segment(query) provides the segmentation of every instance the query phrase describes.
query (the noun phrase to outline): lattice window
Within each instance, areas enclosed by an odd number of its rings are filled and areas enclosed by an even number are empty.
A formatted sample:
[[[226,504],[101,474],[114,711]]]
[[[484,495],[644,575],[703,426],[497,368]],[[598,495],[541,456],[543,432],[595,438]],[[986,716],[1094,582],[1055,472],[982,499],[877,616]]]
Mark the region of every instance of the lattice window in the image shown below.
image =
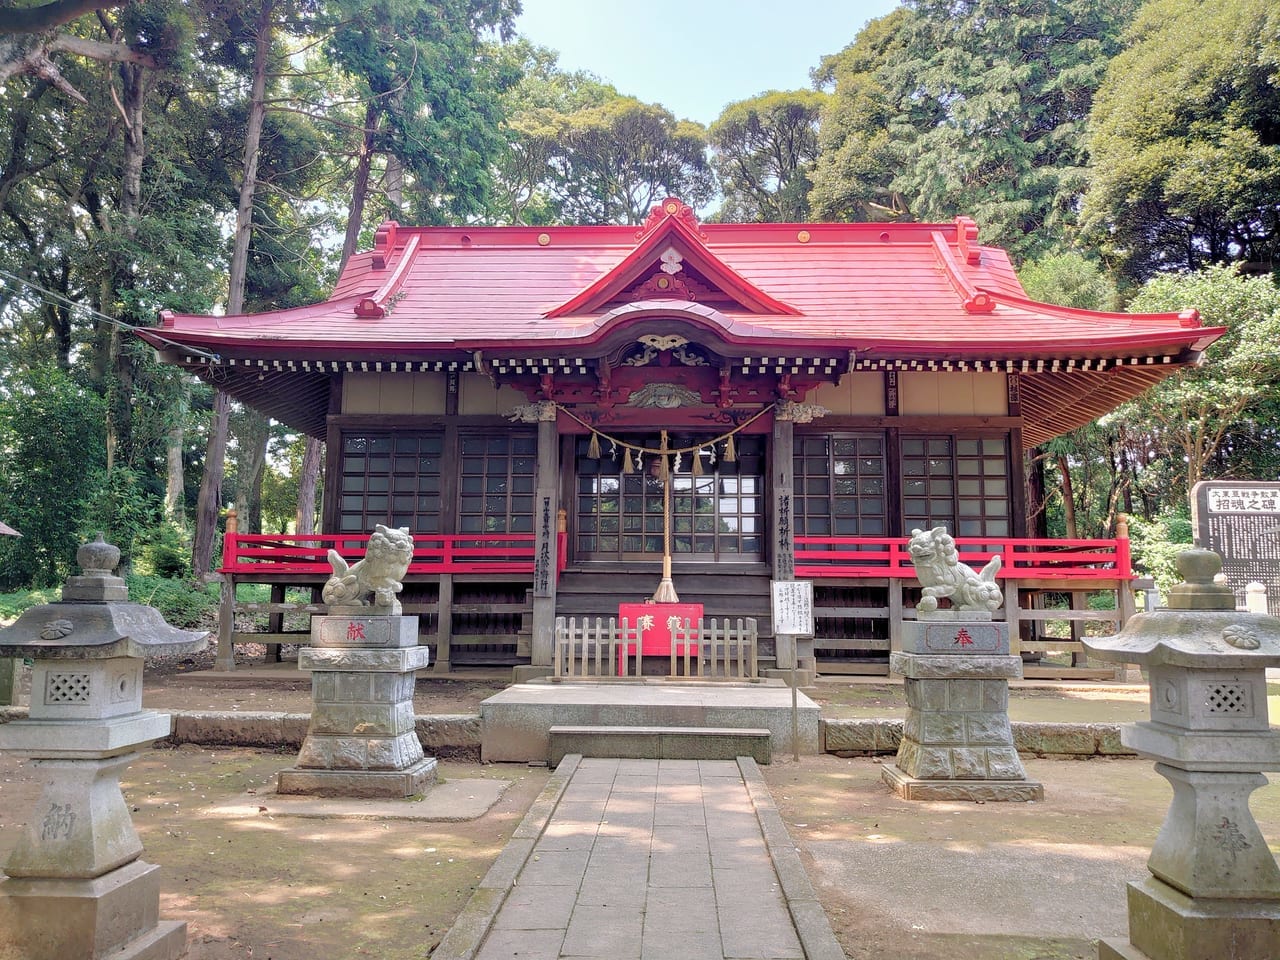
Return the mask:
[[[1207,712],[1213,714],[1250,714],[1248,690],[1244,685],[1238,684],[1221,683],[1208,686],[1206,693],[1206,704]]]
[[[794,439],[794,506],[795,534],[803,536],[884,536],[888,534],[885,451],[884,434],[851,434],[847,435],[801,435]]]
[[[916,527],[925,528],[941,524],[954,536],[1010,536],[1012,515],[1009,482],[1008,437],[961,437],[953,436],[904,437],[901,445],[903,533]]]
[[[91,685],[91,675],[87,673],[51,673],[47,675],[45,697],[45,704],[84,703],[90,701]]]
[[[737,436],[737,461],[712,460],[709,449],[702,454],[700,475],[693,476],[693,454],[685,453],[671,475],[671,500],[672,554],[681,559],[714,560],[757,560],[763,556],[764,537],[765,439],[761,436]],[[623,474],[623,452],[611,451],[606,440],[601,458],[588,457],[590,438],[579,438],[576,447],[577,498],[576,545],[578,557],[597,559],[647,559],[663,554],[663,481],[658,477],[656,457],[642,457],[635,473]],[[659,435],[634,435],[626,440],[650,449],[660,446]],[[700,438],[673,433],[669,445],[680,449],[694,446]]]
[[[436,434],[347,434],[343,441],[339,528],[343,532],[367,533],[378,523],[407,528],[416,533],[440,533],[443,436]]]
[[[527,432],[496,435],[473,435],[460,437],[460,489],[458,533],[532,533],[534,529],[534,499],[537,459],[537,442],[535,433]]]

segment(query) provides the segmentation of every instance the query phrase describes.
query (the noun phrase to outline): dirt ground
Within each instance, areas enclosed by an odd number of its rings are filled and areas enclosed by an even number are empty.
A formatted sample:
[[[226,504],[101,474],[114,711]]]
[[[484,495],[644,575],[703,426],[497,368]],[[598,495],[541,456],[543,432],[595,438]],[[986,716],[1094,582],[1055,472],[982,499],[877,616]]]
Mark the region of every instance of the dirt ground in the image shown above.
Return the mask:
[[[1028,775],[1045,783],[1046,801],[1036,804],[913,803],[897,799],[881,781],[879,761],[821,756],[776,762],[762,770],[844,951],[851,960],[1078,960],[1095,957],[1094,938],[1125,935],[1124,881],[1143,877],[1145,860],[1172,794],[1147,761],[1132,759],[1073,761],[1029,760]],[[428,958],[546,781],[547,769],[522,765],[441,764],[440,775],[450,781],[501,778],[509,783],[500,800],[482,818],[464,822],[307,819],[278,815],[269,790],[275,774],[293,760],[290,753],[187,747],[151,750],[130,768],[122,783],[149,861],[163,866],[161,916],[188,922],[190,960],[340,960],[362,957],[401,960]],[[2,756],[0,767],[0,859],[6,855],[37,797],[38,783],[29,764]],[[1265,836],[1280,837],[1280,789],[1273,785],[1256,792],[1253,806]],[[261,809],[246,813],[243,801],[258,798]]]
[[[1046,801],[1036,804],[921,803],[898,800],[881,781],[882,760],[823,756],[792,762],[784,756],[762,770],[846,955],[853,960],[1078,960],[1096,956],[1096,937],[1126,937],[1124,882],[1145,876],[1145,860],[1173,793],[1149,762],[1137,759],[1027,760],[1028,775],[1045,783]],[[161,916],[188,922],[190,960],[344,960],[362,957],[401,960],[428,958],[547,780],[546,767],[440,763],[440,777],[451,782],[501,778],[508,786],[488,813],[471,821],[308,819],[279,815],[269,797],[276,772],[291,765],[294,752],[188,747],[148,750],[121,781],[149,861],[163,867]],[[143,701],[153,709],[310,710],[309,681],[302,675],[215,682],[188,672],[148,672]],[[1011,690],[1014,719],[1129,720],[1146,716],[1145,689],[1106,687]],[[900,685],[839,679],[808,690],[827,716],[903,716]],[[481,701],[507,685],[497,674],[421,680],[414,705],[419,713],[477,713]],[[39,785],[30,764],[0,755],[0,864],[37,799]],[[1280,788],[1273,784],[1254,793],[1253,808],[1265,837],[1280,838]]]

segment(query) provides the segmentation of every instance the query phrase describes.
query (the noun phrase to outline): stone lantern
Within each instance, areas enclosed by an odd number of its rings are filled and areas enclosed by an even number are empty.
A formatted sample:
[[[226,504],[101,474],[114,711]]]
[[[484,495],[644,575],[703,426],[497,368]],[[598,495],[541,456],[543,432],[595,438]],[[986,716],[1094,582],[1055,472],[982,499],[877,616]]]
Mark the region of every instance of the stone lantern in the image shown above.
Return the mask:
[[[34,960],[76,960],[109,956],[123,960],[157,960],[182,956],[186,949],[186,923],[159,920],[159,868],[138,859],[143,850],[119,786],[119,776],[142,751],[170,732],[170,715],[141,708],[144,656],[187,653],[204,648],[206,635],[168,626],[155,608],[128,602],[125,581],[113,575],[120,550],[99,539],[81,547],[76,556],[84,574],[68,578],[61,601],[30,608],[10,627],[0,630],[0,656],[33,658],[32,691],[28,718],[0,726],[0,748],[32,760],[35,773],[45,781],[38,803],[3,870],[8,877],[0,882],[0,955],[15,955]]]
[[[1217,553],[1197,549],[1181,553],[1177,566],[1185,581],[1171,590],[1167,608],[1135,616],[1118,635],[1084,641],[1090,653],[1099,659],[1140,664],[1149,672],[1151,720],[1122,727],[1121,742],[1156,761],[1155,770],[1173,786],[1174,797],[1147,864],[1153,876],[1128,885],[1129,942],[1100,942],[1100,960],[1191,960],[1221,956],[1239,960],[1272,960],[1280,955],[1280,871],[1250,811],[1248,795],[1268,781],[1259,771],[1280,769],[1280,732],[1269,727],[1265,669],[1280,665],[1280,618],[1235,610],[1233,591],[1213,579],[1222,567]]]

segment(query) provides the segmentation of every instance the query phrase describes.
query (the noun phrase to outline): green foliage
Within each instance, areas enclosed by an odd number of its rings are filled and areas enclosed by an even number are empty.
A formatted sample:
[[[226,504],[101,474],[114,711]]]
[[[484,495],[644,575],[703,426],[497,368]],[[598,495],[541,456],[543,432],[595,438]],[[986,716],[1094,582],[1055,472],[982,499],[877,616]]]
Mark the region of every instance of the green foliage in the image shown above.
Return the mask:
[[[58,601],[61,596],[61,586],[38,589],[26,589],[5,593],[0,593],[0,623],[8,623],[14,620],[30,607]]]
[[[1198,307],[1205,327],[1225,326],[1227,332],[1206,351],[1204,365],[1180,371],[1117,412],[1116,417],[1133,425],[1135,433],[1144,437],[1149,448],[1143,455],[1144,463],[1162,458],[1182,465],[1181,475],[1173,473],[1174,489],[1166,492],[1165,503],[1185,498],[1196,481],[1218,477],[1269,479],[1275,477],[1260,474],[1237,439],[1243,434],[1273,433],[1276,391],[1280,383],[1280,288],[1267,277],[1242,277],[1233,266],[1212,266],[1191,274],[1158,276],[1147,282],[1129,305],[1136,312],[1169,311]]]
[[[1119,297],[1115,284],[1096,262],[1075,251],[1067,251],[1050,254],[1025,264],[1018,272],[1019,280],[1030,297],[1041,302],[1084,309],[1108,311],[1116,309]]]
[[[1108,58],[1119,49],[1119,36],[1139,0],[1065,0],[1052,4],[1023,0],[1011,4],[1000,0],[908,0],[904,10],[878,21],[836,61],[823,66],[818,79],[835,78],[833,101],[823,121],[833,123],[823,139],[824,154],[815,177],[814,208],[823,213],[851,212],[872,202],[900,217],[908,209],[917,219],[946,221],[959,214],[972,215],[983,229],[983,240],[1005,247],[1016,259],[1035,258],[1058,246],[1063,230],[1072,223],[1083,186],[1085,119]]]
[[[1169,589],[1182,580],[1175,564],[1178,554],[1192,546],[1192,531],[1189,517],[1173,514],[1148,521],[1132,517],[1130,524],[1130,546],[1135,570],[1154,580],[1161,593],[1167,595]]]
[[[901,6],[885,17],[870,21],[847,48],[824,59],[814,76],[816,85],[832,91],[821,110],[818,156],[814,168],[810,204],[818,218],[841,221],[881,221],[910,217],[906,201],[893,186],[898,167],[897,147],[888,127],[897,111],[895,102],[885,84],[884,71],[904,54],[905,24],[911,15]]]
[[[810,173],[818,153],[818,118],[826,95],[812,91],[770,92],[728,105],[708,131],[714,154],[713,165],[719,177],[724,202],[717,218],[726,221],[798,222],[809,219]]]
[[[131,574],[126,579],[130,601],[155,607],[169,625],[185,629],[213,629],[216,623],[220,589],[215,584],[199,587],[187,581],[162,577]]]
[[[1280,247],[1280,11],[1270,0],[1152,0],[1142,8],[1126,38],[1128,47],[1111,62],[1090,117],[1088,143],[1092,161],[1083,218],[1089,236],[1100,243],[1124,274],[1141,279],[1161,270],[1194,269],[1211,262],[1246,261],[1274,266]]]
[[[695,208],[705,205],[713,196],[714,178],[706,154],[706,132],[699,124],[678,120],[667,109],[629,97],[615,96],[600,104],[567,113],[543,113],[539,125],[528,130],[527,135],[538,140],[537,148],[547,159],[550,176],[545,185],[558,221],[584,224],[641,223],[655,204],[668,195],[678,196]]]
[[[158,523],[161,515],[163,491],[159,487],[156,474],[145,474],[128,466],[117,465],[105,476],[103,487],[84,516],[90,528],[104,532],[108,541],[121,548],[121,563],[127,566],[133,562],[137,540],[150,528]]]
[[[55,366],[44,365],[7,378],[0,400],[0,517],[23,534],[22,538],[0,537],[0,586],[59,585],[73,569],[75,552],[84,540],[85,520],[104,487],[104,408],[102,400]]]
[[[362,140],[347,147],[352,156],[370,146],[375,153],[396,157],[408,176],[406,194],[411,200],[413,221],[421,223],[453,222],[482,213],[490,181],[490,163],[502,147],[498,127],[501,118],[500,93],[519,78],[484,40],[492,32],[509,37],[519,5],[513,0],[376,0],[330,0],[324,6],[324,20],[332,29],[325,47],[330,64],[345,75],[363,107],[357,133]]]
[[[190,546],[182,529],[170,522],[162,522],[140,534],[136,541],[136,552],[133,570],[140,575],[155,576],[168,579],[181,579],[190,576]]]

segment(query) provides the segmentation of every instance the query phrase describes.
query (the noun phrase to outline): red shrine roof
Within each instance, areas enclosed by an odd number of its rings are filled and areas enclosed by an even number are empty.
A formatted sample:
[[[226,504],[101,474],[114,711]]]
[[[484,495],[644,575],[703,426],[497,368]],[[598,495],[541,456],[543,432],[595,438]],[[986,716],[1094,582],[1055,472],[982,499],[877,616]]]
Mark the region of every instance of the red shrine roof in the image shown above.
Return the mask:
[[[1092,419],[1185,364],[1198,362],[1201,352],[1224,331],[1202,326],[1195,310],[1162,314],[1103,313],[1037,303],[1026,298],[1005,251],[977,243],[977,225],[962,216],[947,224],[700,224],[684,203],[670,198],[657,207],[643,226],[478,227],[404,227],[391,221],[378,229],[373,250],[353,256],[326,302],[240,317],[163,313],[161,326],[140,335],[215,382],[214,367],[248,366],[288,374],[360,369],[471,369],[480,359],[584,372],[582,356],[598,356],[619,328],[675,318],[710,335],[723,355],[746,358],[840,356],[845,369],[927,369],[1023,372],[1023,415],[1038,424],[1027,442],[1037,442]]]

